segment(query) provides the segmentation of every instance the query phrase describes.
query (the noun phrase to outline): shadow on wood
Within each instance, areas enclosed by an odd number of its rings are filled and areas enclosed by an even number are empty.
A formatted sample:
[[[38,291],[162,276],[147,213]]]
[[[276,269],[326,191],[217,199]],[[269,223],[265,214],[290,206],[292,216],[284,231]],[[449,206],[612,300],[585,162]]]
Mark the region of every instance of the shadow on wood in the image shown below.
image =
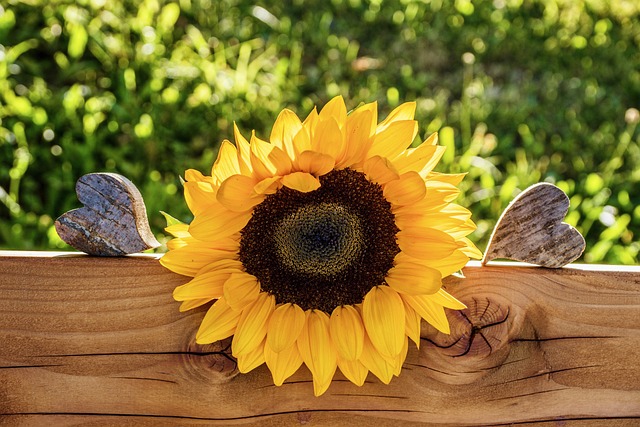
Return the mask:
[[[396,425],[402,423],[499,425],[535,423],[599,425],[602,420],[616,421],[616,425],[639,425],[640,417],[640,267],[573,266],[556,271],[517,264],[471,264],[465,268],[466,279],[447,278],[445,288],[468,305],[468,310],[448,313],[453,333],[447,337],[424,324],[420,349],[412,345],[401,375],[385,386],[370,374],[363,388],[346,381],[338,372],[326,395],[314,398],[310,373],[303,367],[281,387],[275,387],[265,366],[239,376],[226,342],[203,346],[195,344],[194,335],[207,308],[181,313],[171,295],[174,287],[184,283],[184,278],[164,269],[153,256],[98,258],[71,254],[0,252],[0,425],[195,425],[259,423],[263,425]]]

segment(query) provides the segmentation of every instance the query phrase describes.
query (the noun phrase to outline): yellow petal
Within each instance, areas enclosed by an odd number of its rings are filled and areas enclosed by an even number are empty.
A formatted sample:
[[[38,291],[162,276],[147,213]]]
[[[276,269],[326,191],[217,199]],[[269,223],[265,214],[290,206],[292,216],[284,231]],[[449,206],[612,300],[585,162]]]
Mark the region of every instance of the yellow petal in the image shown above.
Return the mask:
[[[254,177],[258,180],[274,176],[275,174],[275,168],[269,160],[269,156],[274,146],[273,146],[267,142],[256,137],[254,130],[252,133],[250,144],[250,162]]]
[[[228,337],[234,334],[240,317],[241,313],[230,308],[224,299],[222,298],[217,300],[207,312],[202,322],[196,335],[196,342],[199,344],[208,344]]]
[[[234,136],[236,144],[238,151],[238,160],[240,169],[240,173],[244,175],[250,175],[252,171],[251,161],[250,156],[250,145],[248,141],[242,136],[235,122],[234,123]]]
[[[443,278],[448,276],[458,271],[464,267],[469,260],[469,257],[464,254],[459,250],[455,250],[452,254],[445,258],[429,259],[422,259],[410,256],[404,252],[400,252],[396,257],[394,262],[398,263],[401,262],[410,262],[421,263],[430,267],[438,270]]]
[[[365,335],[363,350],[360,361],[363,365],[385,384],[389,384],[395,372],[395,367],[390,363],[375,349],[368,336]]]
[[[180,312],[184,312],[198,307],[203,305],[211,301],[214,298],[204,298],[202,299],[196,299],[183,301],[180,306],[179,309]]]
[[[401,351],[396,358],[395,362],[395,366],[393,374],[396,376],[399,376],[407,355],[408,351],[408,338],[407,340],[405,337],[403,346]]]
[[[347,124],[349,121],[349,116],[354,114],[358,112],[368,111],[371,115],[371,126],[370,135],[374,135],[376,133],[376,129],[378,124],[378,105],[376,100],[372,102],[363,104],[359,106],[347,116]]]
[[[397,157],[393,159],[394,164],[398,169],[402,173],[410,171],[416,171],[424,178],[429,174],[438,163],[445,152],[446,148],[442,146],[432,145],[428,144],[427,140],[417,147],[402,153]]]
[[[303,126],[308,132],[311,137],[313,132],[318,121],[319,115],[316,108],[315,105],[313,109],[309,114],[303,121]]]
[[[385,184],[391,181],[399,179],[399,175],[393,164],[388,159],[378,156],[374,156],[365,161],[363,167],[363,171],[370,181],[380,184]]]
[[[210,248],[223,250],[231,252],[237,252],[239,245],[239,233],[234,233],[236,234],[224,238],[201,242],[210,247]],[[193,239],[193,243],[201,241]],[[234,257],[234,259],[238,257]]]
[[[408,120],[413,120],[416,108],[416,102],[408,102],[402,104],[394,109],[382,122],[378,125],[377,132],[380,132],[387,128],[389,125],[397,121]]]
[[[358,386],[362,386],[366,380],[369,370],[358,360],[346,360],[338,356],[337,364],[340,370],[345,377],[350,381]]]
[[[167,242],[167,248],[170,252],[171,251],[187,246],[189,244],[189,240],[194,241],[194,239],[190,237],[187,238],[174,238]]]
[[[277,175],[283,175],[291,171],[292,164],[290,159],[283,150],[267,142],[256,137],[253,131],[250,146],[250,158],[253,171],[253,176],[259,181]]]
[[[338,355],[343,359],[349,361],[353,361],[359,358],[362,352],[364,337],[364,327],[362,319],[358,311],[352,306],[339,306],[335,308],[330,318],[329,326],[331,338],[336,348]]]
[[[389,270],[385,279],[391,288],[401,293],[413,295],[426,294],[434,294],[441,286],[441,275],[439,271],[418,263],[400,263]]]
[[[237,328],[232,343],[232,354],[236,357],[252,352],[257,347],[262,344],[266,336],[268,321],[275,308],[275,297],[264,292],[261,292],[258,297],[251,306],[243,310],[238,322]]]
[[[311,149],[311,141],[309,131],[306,127],[302,126],[304,127],[298,131],[293,140],[293,144],[296,157],[303,152]]]
[[[173,296],[175,300],[180,301],[208,298],[210,299],[223,297],[224,284],[233,273],[241,274],[241,262],[233,260],[222,260],[211,264],[218,267],[205,272],[200,272],[189,282],[183,285],[176,287],[173,292]],[[237,264],[232,267],[228,266],[230,262]]]
[[[402,251],[413,257],[424,260],[438,260],[451,256],[462,244],[457,242],[448,234],[439,230],[428,228],[411,227],[403,229],[397,233],[397,239],[398,245]]]
[[[426,194],[425,182],[417,172],[406,172],[397,180],[391,181],[384,186],[383,195],[389,202],[395,205],[410,205],[424,198]]]
[[[173,236],[176,237],[182,238],[191,237],[190,233],[188,232],[189,226],[189,224],[181,223],[177,223],[179,224],[174,224],[170,226],[167,226],[164,230]]]
[[[190,234],[195,238],[201,241],[214,241],[221,240],[238,232],[246,225],[251,217],[251,212],[235,212],[228,210],[223,207],[216,209],[211,209],[202,213],[194,218],[189,227]]]
[[[296,153],[295,152],[293,142],[294,137],[302,128],[302,123],[296,114],[292,111],[288,109],[283,109],[278,116],[274,123],[270,137],[271,143],[285,151],[290,158],[294,158]]]
[[[443,306],[432,301],[431,296],[420,296],[402,295],[402,298],[424,319],[438,330],[446,334],[450,334],[450,327]]]
[[[432,204],[437,200],[447,203],[451,202],[457,198],[460,194],[460,190],[455,185],[438,181],[428,180],[426,183],[428,197]]]
[[[213,184],[213,182],[212,177],[208,177],[204,175],[199,171],[194,169],[189,169],[185,171],[185,179],[186,181],[195,182],[205,182],[209,184]]]
[[[439,212],[440,211],[460,194],[460,190],[456,187],[450,184],[433,181],[426,181],[425,185],[426,189],[426,196],[421,200],[412,204],[403,206],[395,206],[392,208],[395,215],[400,214],[413,215],[431,211]]]
[[[217,188],[212,187],[212,183],[200,181],[187,181],[183,183],[185,200],[190,210],[194,215],[198,215],[202,212],[207,210],[214,204],[216,204],[216,196]]]
[[[317,310],[307,310],[305,326],[297,341],[298,348],[302,359],[313,375],[314,390],[314,394],[318,396],[324,393],[330,384],[337,367],[337,354],[330,337],[329,328],[329,316],[324,312]]]
[[[396,216],[396,222],[399,228],[405,228],[406,226],[429,227],[435,228],[442,231],[454,231],[471,229],[472,232],[475,228],[475,224],[470,220],[471,212],[461,206],[451,203],[442,206],[440,209],[424,210],[416,210],[413,214],[409,214],[405,211]]]
[[[428,296],[428,299],[433,302],[448,308],[459,310],[467,308],[465,304],[464,304],[448,293],[443,289],[441,289],[436,293]]]
[[[314,131],[311,141],[311,149],[316,152],[328,155],[334,159],[336,159],[342,150],[344,145],[345,137],[344,132],[340,127],[337,121],[334,117],[329,117],[329,118],[319,121]]]
[[[303,172],[294,172],[283,177],[281,181],[283,185],[287,187],[304,193],[312,191],[320,188],[320,180],[309,173]]]
[[[233,259],[237,258],[237,250],[223,250],[210,248],[206,242],[198,242],[177,248],[164,254],[160,260],[160,262],[163,266],[176,273],[187,276],[194,277],[204,267],[210,263],[225,259]]]
[[[416,167],[420,166],[421,167],[418,171],[421,177],[426,179],[433,176],[433,170],[437,165],[446,150],[446,147],[438,146],[429,146],[423,143],[424,146],[429,147],[435,147],[435,150],[432,156],[426,162],[418,157],[419,153],[416,154],[416,158],[410,159],[416,162],[410,165]],[[460,184],[457,181],[454,185]],[[463,176],[465,174],[460,174]]]
[[[423,143],[423,144],[430,145],[435,145],[437,144],[439,139],[438,134],[437,132],[433,132]]]
[[[197,242],[197,240],[196,240],[189,235],[189,237],[181,238],[174,238],[168,241],[167,243],[167,247],[170,251],[187,246],[191,243]]]
[[[284,151],[277,147],[273,147],[273,148],[268,158],[275,170],[274,175],[284,175],[290,173],[292,169],[292,162],[288,155]]]
[[[457,187],[460,183],[466,175],[466,173],[454,174],[447,174],[435,172],[431,172],[427,175],[427,179],[443,183],[447,183]]]
[[[314,392],[314,397],[318,397],[325,393],[326,391],[329,387],[331,385],[332,377],[324,382],[322,382],[314,376],[313,380]],[[335,374],[335,369],[334,372]]]
[[[442,273],[442,277],[446,277],[462,269],[469,261],[469,257],[462,252],[461,250],[457,250],[452,254],[448,257],[437,260],[430,261],[429,265],[437,269]]]
[[[256,277],[244,272],[231,273],[223,286],[223,295],[228,305],[235,310],[241,311],[254,302],[258,297],[260,293],[260,287],[257,281]]]
[[[264,349],[264,355],[266,363],[272,374],[273,379],[275,386],[281,386],[285,380],[295,373],[300,367],[303,362],[297,346],[293,345],[277,353],[273,351],[267,342]]]
[[[329,155],[311,151],[304,151],[296,158],[297,165],[301,172],[306,172],[318,177],[326,174],[334,168],[335,164],[335,159]]]
[[[283,186],[281,182],[282,178],[281,176],[273,176],[275,177],[266,178],[259,182],[254,186],[253,191],[255,194],[262,195],[274,194],[279,189]]]
[[[387,286],[376,286],[370,290],[364,298],[362,310],[362,317],[367,334],[375,348],[383,355],[392,358],[398,355],[402,348],[402,342],[405,336],[405,314],[402,300],[396,291]]]
[[[217,199],[219,203],[231,212],[244,212],[248,211],[263,200],[263,196],[255,193],[254,188],[256,181],[251,177],[237,174],[229,177],[222,183],[217,193]]]
[[[236,148],[229,140],[224,140],[221,145],[218,152],[218,156],[212,168],[212,174],[214,181],[218,184],[222,182],[229,177],[241,173],[238,157],[238,153]]]
[[[483,255],[482,253],[469,239],[465,237],[460,240],[466,245],[460,249],[462,253],[463,253],[471,258],[480,259],[484,256]]]
[[[319,114],[318,118],[320,121],[328,119],[329,117],[333,117],[337,122],[338,124],[342,124],[346,123],[347,115],[347,110],[342,96],[336,96],[327,103],[322,109]]]
[[[386,158],[392,159],[407,149],[412,143],[418,131],[418,125],[416,121],[412,120],[404,120],[402,121],[396,121],[392,123],[386,128],[375,135],[368,156],[380,156]]]
[[[271,317],[267,334],[267,339],[268,347],[277,353],[281,352],[294,345],[300,334],[305,323],[305,313],[299,306],[295,304],[288,303],[278,306]]]
[[[265,362],[265,346],[264,341],[259,345],[255,349],[248,353],[237,356],[237,362],[238,370],[242,373],[247,373],[261,365]]]
[[[453,221],[449,222],[445,222],[443,225],[439,224],[435,224],[435,228],[439,229],[446,232],[450,234],[457,240],[463,240],[467,241],[471,244],[468,246],[470,251],[474,252],[474,256],[469,256],[475,258],[476,258],[478,254],[482,255],[481,251],[478,250],[475,246],[470,240],[466,239],[466,235],[467,236],[475,231],[477,227],[473,220],[470,219],[454,227]]]
[[[403,299],[405,310],[405,333],[416,345],[418,349],[420,347],[421,331],[421,316]]]
[[[373,113],[371,109],[365,108],[359,108],[350,114],[347,119],[345,135],[345,143],[342,153],[337,157],[336,168],[344,168],[363,163],[366,159],[366,154],[369,150],[372,142],[372,135],[375,123],[372,122],[373,118]]]

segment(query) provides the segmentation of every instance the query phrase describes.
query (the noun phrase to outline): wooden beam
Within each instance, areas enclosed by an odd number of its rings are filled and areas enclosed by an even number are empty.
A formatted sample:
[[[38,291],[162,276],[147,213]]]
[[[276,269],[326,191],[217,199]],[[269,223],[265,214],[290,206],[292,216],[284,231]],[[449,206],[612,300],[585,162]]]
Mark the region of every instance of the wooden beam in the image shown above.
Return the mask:
[[[464,269],[466,278],[447,278],[446,288],[470,307],[463,312],[449,312],[453,335],[445,336],[424,324],[420,349],[411,346],[402,374],[386,386],[370,375],[363,388],[347,382],[338,372],[329,390],[322,397],[314,398],[310,374],[304,367],[280,387],[274,387],[268,370],[263,366],[247,374],[238,374],[226,342],[203,346],[195,344],[194,335],[207,308],[181,313],[171,295],[174,287],[185,282],[185,278],[165,270],[153,255],[118,258],[96,258],[77,254],[0,252],[0,425],[193,425],[230,424],[395,425],[401,423],[501,425],[534,423],[599,425],[603,420],[616,420],[616,425],[639,425],[640,417],[640,268],[578,265],[552,270],[516,264],[471,264]]]

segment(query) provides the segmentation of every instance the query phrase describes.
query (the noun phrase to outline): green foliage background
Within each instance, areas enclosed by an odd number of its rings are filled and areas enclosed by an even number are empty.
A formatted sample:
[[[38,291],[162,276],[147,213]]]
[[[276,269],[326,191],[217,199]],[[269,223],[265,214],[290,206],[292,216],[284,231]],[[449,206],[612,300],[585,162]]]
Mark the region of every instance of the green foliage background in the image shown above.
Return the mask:
[[[231,138],[234,120],[247,136],[252,129],[265,138],[279,110],[287,106],[302,115],[340,93],[352,109],[362,102],[378,100],[381,118],[400,102],[417,100],[421,139],[438,130],[441,142],[448,148],[439,170],[468,173],[459,202],[473,210],[479,230],[472,236],[482,250],[501,211],[520,190],[539,181],[555,182],[571,197],[571,209],[566,221],[578,227],[588,240],[584,261],[635,264],[640,250],[640,130],[637,125],[640,105],[640,5],[632,0],[456,0],[325,0],[272,2],[245,0],[183,0],[176,2],[153,0],[8,0],[0,8],[0,248],[53,249],[66,247],[56,235],[52,222],[60,214],[78,205],[74,191],[75,180],[87,172],[112,171],[125,175],[139,187],[145,199],[152,227],[161,238],[164,221],[159,211],[164,210],[185,221],[191,220],[182,198],[179,177],[189,167],[209,172],[221,140]]]

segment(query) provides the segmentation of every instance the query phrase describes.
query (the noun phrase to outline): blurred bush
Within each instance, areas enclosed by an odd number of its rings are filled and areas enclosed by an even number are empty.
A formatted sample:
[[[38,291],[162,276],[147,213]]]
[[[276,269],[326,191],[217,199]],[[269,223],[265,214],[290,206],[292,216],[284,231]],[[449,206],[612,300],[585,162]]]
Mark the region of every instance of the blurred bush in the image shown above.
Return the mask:
[[[190,217],[182,199],[179,177],[187,167],[208,172],[221,139],[232,138],[234,120],[247,136],[252,129],[267,137],[273,120],[284,106],[302,115],[340,93],[351,107],[377,99],[382,117],[402,101],[417,100],[422,139],[436,130],[447,149],[440,171],[469,173],[459,202],[471,208],[479,227],[473,237],[482,249],[501,211],[520,190],[541,180],[556,183],[571,197],[571,208],[566,221],[577,226],[587,239],[586,262],[637,263],[640,246],[640,128],[640,5],[632,0],[458,0],[450,2],[439,0],[354,0],[262,2],[243,0],[136,1],[132,0],[10,0],[0,8],[0,248],[52,249],[65,247],[52,228],[55,217],[78,205],[73,189],[77,178],[86,173],[104,171],[119,172],[135,182],[145,198],[153,230],[162,238],[162,209],[188,222]]]

